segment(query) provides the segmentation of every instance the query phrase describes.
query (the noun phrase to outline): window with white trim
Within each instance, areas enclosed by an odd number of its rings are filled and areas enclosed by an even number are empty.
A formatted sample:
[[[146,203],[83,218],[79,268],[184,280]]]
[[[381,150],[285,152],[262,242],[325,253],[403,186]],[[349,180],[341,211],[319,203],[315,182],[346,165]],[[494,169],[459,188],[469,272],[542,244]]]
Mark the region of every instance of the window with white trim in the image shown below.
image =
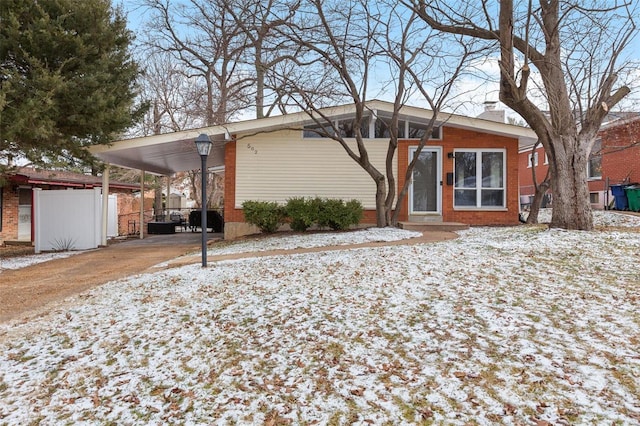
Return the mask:
[[[589,158],[587,168],[588,178],[594,180],[602,178],[602,156],[601,152],[602,146],[602,142],[599,138],[593,146]]]
[[[506,151],[502,149],[490,150],[472,149],[456,150],[454,157],[454,207],[481,208],[506,208],[506,191],[505,187],[506,177]]]
[[[538,152],[534,152],[536,153],[529,153],[528,156],[528,163],[527,167],[530,168],[533,166],[538,166]]]

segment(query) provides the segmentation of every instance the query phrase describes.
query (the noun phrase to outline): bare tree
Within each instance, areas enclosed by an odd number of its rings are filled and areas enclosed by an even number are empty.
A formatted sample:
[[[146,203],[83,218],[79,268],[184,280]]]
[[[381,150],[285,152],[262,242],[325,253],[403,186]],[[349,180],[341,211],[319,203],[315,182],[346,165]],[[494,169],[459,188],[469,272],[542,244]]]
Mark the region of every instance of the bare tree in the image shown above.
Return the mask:
[[[552,177],[553,211],[551,226],[569,229],[592,230],[593,224],[587,182],[587,161],[599,128],[606,114],[631,91],[625,84],[616,86],[619,75],[627,64],[623,55],[636,31],[634,17],[638,16],[637,9],[630,0],[621,2],[540,0],[533,7],[533,1],[514,4],[513,0],[486,1],[478,2],[413,0],[403,2],[415,10],[433,28],[443,32],[488,41],[500,51],[500,100],[521,115],[536,133],[547,154]],[[550,113],[545,113],[534,97],[537,88]],[[532,75],[532,66],[542,83],[536,88],[536,74]]]
[[[237,26],[228,12],[226,0],[191,0],[180,3],[173,3],[168,0],[141,0],[150,13],[151,19],[148,24],[149,32],[145,35],[144,45],[151,50],[166,54],[173,61],[177,61],[182,64],[183,76],[187,82],[195,88],[201,88],[202,92],[194,94],[193,103],[201,109],[196,115],[204,117],[206,125],[223,124],[247,106],[247,94],[254,81],[243,66],[242,58],[246,47],[247,38],[243,30]]]
[[[145,65],[145,72],[141,76],[139,82],[142,97],[151,100],[152,108],[148,110],[140,126],[132,131],[138,135],[162,134],[190,128],[201,127],[205,125],[205,120],[197,106],[200,102],[197,98],[205,91],[196,79],[187,79],[188,73],[183,64],[175,61],[167,55],[151,52],[140,61]]]
[[[397,225],[400,209],[410,184],[413,170],[439,119],[439,115],[457,78],[463,71],[462,62],[474,53],[470,47],[460,44],[445,46],[457,55],[446,56],[441,40],[429,37],[429,28],[418,19],[416,14],[392,2],[342,1],[327,1],[315,0],[307,2],[299,8],[298,20],[289,26],[289,36],[308,53],[305,57],[307,74],[321,76],[318,80],[296,81],[284,75],[285,85],[294,93],[299,105],[317,124],[316,131],[319,135],[336,140],[351,158],[365,170],[375,183],[376,217],[377,226]],[[405,174],[405,184],[397,195],[396,190],[397,183],[393,171],[398,144],[400,115],[401,110],[410,100],[428,104],[432,110],[424,119],[427,124],[422,134],[413,158],[407,169],[398,172]],[[392,74],[392,79],[382,83],[393,91],[394,105],[391,117],[375,117],[375,111],[367,111],[367,102],[371,84],[376,83],[372,77],[381,67]],[[384,170],[380,170],[372,162],[365,142],[370,120],[376,120],[376,128],[389,139]],[[353,120],[336,122],[335,118],[324,115],[322,110],[328,98],[334,103],[351,102],[356,112]],[[327,82],[336,82],[328,87]]]
[[[246,38],[245,57],[255,76],[255,101],[256,119],[270,116],[275,109],[286,114],[286,107],[282,109],[285,93],[279,89],[277,84],[269,84],[278,81],[271,78],[272,70],[279,66],[286,66],[295,62],[301,47],[287,42],[287,38],[283,37],[279,29],[286,26],[293,17],[300,4],[299,0],[227,0],[226,7],[235,24],[242,30]]]

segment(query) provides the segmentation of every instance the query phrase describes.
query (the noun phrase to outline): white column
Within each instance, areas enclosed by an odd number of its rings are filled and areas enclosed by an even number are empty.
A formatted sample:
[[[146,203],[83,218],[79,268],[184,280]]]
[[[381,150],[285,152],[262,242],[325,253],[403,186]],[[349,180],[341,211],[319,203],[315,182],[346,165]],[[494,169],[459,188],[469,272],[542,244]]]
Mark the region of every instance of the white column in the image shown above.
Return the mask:
[[[108,216],[109,189],[109,185],[110,165],[107,163],[103,172],[102,179],[102,212],[101,235],[100,243],[103,247],[107,245]]]
[[[141,199],[140,204],[140,212],[139,223],[140,221],[139,231],[140,239],[144,239],[144,189],[145,191],[144,185],[145,171],[141,169],[140,188]]]
[[[166,195],[165,202],[167,212],[168,214],[169,206],[170,186],[171,177],[172,176],[168,175],[166,177]]]

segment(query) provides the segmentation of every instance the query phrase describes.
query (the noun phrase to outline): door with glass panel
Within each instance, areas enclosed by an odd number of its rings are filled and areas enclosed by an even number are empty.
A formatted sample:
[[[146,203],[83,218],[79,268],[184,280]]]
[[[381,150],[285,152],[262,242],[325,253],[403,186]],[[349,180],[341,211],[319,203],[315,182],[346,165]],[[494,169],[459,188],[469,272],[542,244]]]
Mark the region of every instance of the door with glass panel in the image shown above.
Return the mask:
[[[18,191],[19,200],[18,211],[18,240],[23,241],[27,241],[31,240],[32,209],[32,196],[33,192],[31,188],[19,188]]]
[[[411,186],[409,193],[410,214],[416,215],[423,214],[440,214],[441,210],[441,149],[436,147],[425,147],[420,153],[412,173]],[[409,153],[409,162],[413,159],[416,149],[412,148]]]

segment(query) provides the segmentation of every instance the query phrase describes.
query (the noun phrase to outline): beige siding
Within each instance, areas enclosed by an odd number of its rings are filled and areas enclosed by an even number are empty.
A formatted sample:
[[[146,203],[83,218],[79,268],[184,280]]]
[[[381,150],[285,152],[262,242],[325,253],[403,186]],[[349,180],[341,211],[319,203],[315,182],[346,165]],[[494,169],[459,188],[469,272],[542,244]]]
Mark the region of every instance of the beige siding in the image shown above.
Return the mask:
[[[329,139],[309,138],[303,139],[300,131],[283,131],[275,133],[265,134],[240,139],[237,143],[236,194],[236,208],[241,208],[242,203],[247,200],[275,201],[283,203],[289,198],[299,196],[341,198],[346,200],[355,198],[361,201],[365,208],[375,209],[375,185],[372,179],[346,152],[338,142]],[[371,160],[378,170],[384,173],[388,140],[367,140],[367,148]],[[397,175],[397,165],[394,159],[393,175]]]

